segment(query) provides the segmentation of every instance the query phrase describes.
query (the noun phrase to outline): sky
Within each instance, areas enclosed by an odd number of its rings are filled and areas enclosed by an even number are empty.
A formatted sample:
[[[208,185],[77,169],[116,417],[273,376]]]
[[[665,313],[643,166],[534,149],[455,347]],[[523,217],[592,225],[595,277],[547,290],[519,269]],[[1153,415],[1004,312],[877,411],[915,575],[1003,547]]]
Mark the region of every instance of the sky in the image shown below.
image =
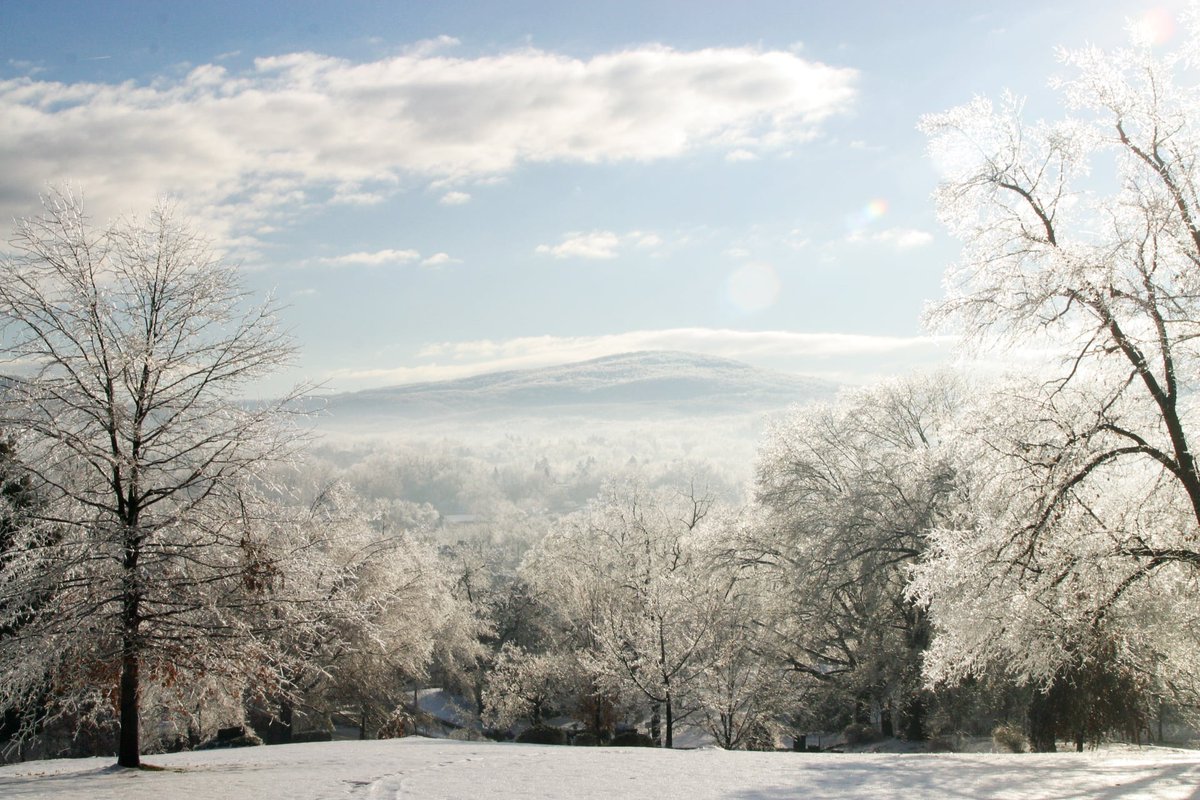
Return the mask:
[[[1025,97],[1030,116],[1061,114],[1050,78],[1065,74],[1056,47],[1121,46],[1131,22],[1167,47],[1178,35],[1178,3],[1101,0],[970,2],[963,0],[747,0],[542,2],[73,2],[0,0],[0,225],[37,212],[46,187],[68,185],[81,192],[96,224],[146,211],[165,195],[241,269],[247,288],[258,298],[273,292],[299,348],[296,363],[260,388],[267,395],[302,379],[343,391],[559,363],[648,348],[686,350],[854,383],[951,359],[954,343],[922,328],[922,309],[941,295],[941,278],[959,247],[938,225],[931,197],[939,178],[916,126],[921,117],[1009,89]]]

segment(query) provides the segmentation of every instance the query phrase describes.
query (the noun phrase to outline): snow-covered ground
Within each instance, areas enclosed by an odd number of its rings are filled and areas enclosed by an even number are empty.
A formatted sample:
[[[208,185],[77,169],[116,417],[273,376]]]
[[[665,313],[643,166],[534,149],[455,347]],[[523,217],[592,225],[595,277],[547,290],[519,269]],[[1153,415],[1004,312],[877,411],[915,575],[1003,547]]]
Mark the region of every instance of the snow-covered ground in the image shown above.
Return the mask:
[[[662,751],[649,749],[554,747],[409,738],[384,741],[315,743],[154,756],[145,759],[163,771],[118,770],[109,759],[41,761],[0,767],[0,797],[10,800],[85,798],[92,800],[328,799],[455,798],[572,798],[576,800],[613,800],[630,797],[761,800],[851,798],[1192,798],[1200,785],[1200,752],[1145,748],[1041,755],[975,754],[971,755],[815,754],[726,752],[720,750]]]

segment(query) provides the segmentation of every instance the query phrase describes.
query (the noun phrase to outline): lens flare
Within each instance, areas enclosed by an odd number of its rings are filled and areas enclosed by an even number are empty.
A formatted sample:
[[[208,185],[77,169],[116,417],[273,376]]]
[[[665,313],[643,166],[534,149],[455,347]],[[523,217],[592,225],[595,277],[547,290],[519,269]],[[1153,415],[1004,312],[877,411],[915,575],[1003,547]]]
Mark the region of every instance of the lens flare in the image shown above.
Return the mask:
[[[1130,22],[1130,31],[1136,43],[1147,45],[1162,45],[1174,37],[1176,27],[1175,19],[1169,11],[1163,8],[1156,8],[1147,11]]]
[[[862,213],[863,217],[868,221],[873,221],[878,219],[885,215],[888,209],[888,205],[886,200],[877,198],[868,202]]]
[[[867,202],[863,207],[846,218],[846,228],[853,235],[858,233],[876,221],[882,218],[888,212],[888,204],[886,200],[881,198],[875,198]]]

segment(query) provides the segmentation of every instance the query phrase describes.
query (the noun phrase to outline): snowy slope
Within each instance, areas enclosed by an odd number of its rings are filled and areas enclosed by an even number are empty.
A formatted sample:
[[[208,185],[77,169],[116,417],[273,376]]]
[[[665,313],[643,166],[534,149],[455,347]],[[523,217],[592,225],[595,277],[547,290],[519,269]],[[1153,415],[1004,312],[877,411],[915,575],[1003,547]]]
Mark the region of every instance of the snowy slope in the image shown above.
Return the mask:
[[[321,427],[389,417],[413,419],[452,415],[503,416],[557,412],[612,417],[745,413],[784,408],[791,404],[831,398],[837,390],[836,384],[818,379],[759,369],[737,361],[681,352],[647,351],[546,368],[493,373],[459,380],[411,384],[328,396]]]
[[[160,771],[118,771],[105,759],[43,761],[0,767],[0,796],[8,800],[75,798],[93,800],[243,800],[358,798],[366,800],[465,798],[573,798],[577,800],[615,800],[628,797],[657,798],[779,800],[786,798],[919,798],[927,800],[958,798],[1191,798],[1200,782],[1200,753],[1162,749],[1132,749],[1081,754],[1015,755],[831,755],[565,747],[407,739],[386,741],[319,743],[156,756],[146,760],[167,769]]]

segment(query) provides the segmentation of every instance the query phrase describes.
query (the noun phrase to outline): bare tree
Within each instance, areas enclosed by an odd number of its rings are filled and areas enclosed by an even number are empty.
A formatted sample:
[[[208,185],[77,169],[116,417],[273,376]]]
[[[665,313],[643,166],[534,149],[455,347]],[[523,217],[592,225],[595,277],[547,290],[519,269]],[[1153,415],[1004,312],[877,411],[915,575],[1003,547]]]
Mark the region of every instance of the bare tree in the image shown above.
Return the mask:
[[[568,518],[560,529],[546,538],[526,567],[532,581],[549,596],[590,649],[589,665],[603,686],[616,694],[637,696],[651,704],[651,736],[657,739],[661,730],[664,747],[672,748],[675,726],[694,710],[688,703],[695,680],[712,663],[714,638],[719,635],[735,576],[713,571],[699,550],[700,529],[709,524],[715,500],[694,486],[683,492],[651,491],[637,478],[611,482],[587,508]]]
[[[0,706],[9,707],[31,686],[49,676],[61,712],[80,715],[114,697],[119,708],[119,765],[139,766],[139,698],[142,681],[173,682],[200,671],[233,670],[253,653],[254,615],[250,612],[279,572],[268,542],[247,532],[243,489],[262,464],[290,456],[301,439],[283,413],[300,394],[299,389],[276,401],[251,404],[238,399],[256,380],[290,362],[294,347],[275,322],[275,304],[250,305],[233,266],[222,262],[205,239],[174,218],[170,204],[161,204],[144,220],[123,220],[101,230],[92,226],[78,197],[62,190],[46,197],[42,215],[19,221],[0,283],[0,320],[11,373],[0,403],[0,426],[21,436],[21,461],[46,501],[40,520],[18,533],[0,570],[0,625],[19,623],[14,634],[0,641]]]
[[[764,517],[737,545],[735,557],[788,587],[785,600],[772,616],[780,647],[793,670],[836,692],[844,692],[856,700],[855,714],[865,719],[871,704],[879,707],[885,733],[891,734],[893,705],[909,738],[924,738],[925,697],[920,681],[920,659],[929,639],[929,625],[922,609],[904,595],[910,568],[925,552],[927,534],[950,518],[959,502],[957,468],[944,443],[963,401],[965,382],[950,372],[886,381],[844,396],[836,404],[800,408],[771,426],[760,453],[757,474],[757,493]]]
[[[1176,76],[1200,46],[1195,16],[1182,53],[1159,55],[1148,42],[1110,52],[1089,48],[1063,54],[1075,76],[1059,83],[1069,113],[1059,122],[1028,121],[1019,101],[1007,95],[999,105],[983,99],[923,120],[944,175],[937,202],[943,220],[964,242],[960,263],[947,274],[948,297],[934,310],[933,319],[962,334],[978,351],[1002,345],[1040,348],[1053,355],[1049,368],[982,409],[975,428],[990,468],[981,474],[983,503],[971,530],[944,531],[914,588],[930,605],[939,636],[926,666],[931,677],[951,680],[989,668],[1044,687],[1063,674],[1085,670],[1095,661],[1119,659],[1131,672],[1174,671],[1195,662],[1193,645],[1181,652],[1177,631],[1195,626],[1190,609],[1169,599],[1188,596],[1200,575],[1200,475],[1193,450],[1200,322],[1200,99],[1193,81]]]
[[[949,228],[964,239],[963,259],[948,275],[949,296],[934,310],[933,321],[955,326],[976,346],[998,341],[1038,344],[1061,353],[1064,368],[1043,384],[1043,403],[1075,380],[1105,387],[1096,397],[1088,426],[1077,429],[1065,447],[1073,457],[1053,466],[1043,505],[1030,530],[1052,522],[1059,508],[1073,501],[1073,489],[1114,463],[1151,462],[1185,496],[1194,529],[1200,526],[1200,476],[1190,443],[1187,406],[1198,355],[1200,304],[1196,275],[1200,260],[1200,167],[1195,156],[1200,142],[1200,101],[1194,89],[1175,84],[1172,59],[1159,60],[1147,45],[1110,53],[1089,49],[1068,54],[1066,60],[1078,69],[1078,78],[1063,84],[1068,106],[1091,113],[1055,124],[1023,122],[1019,102],[1008,96],[998,109],[985,99],[923,120],[939,160],[951,171],[938,192],[939,211]],[[1200,566],[1200,550],[1174,536],[1126,543],[1123,555],[1143,565],[1178,563]],[[1116,177],[1111,194],[1094,192],[1089,160],[1112,154]],[[1131,405],[1143,411],[1136,417],[1127,411]]]

